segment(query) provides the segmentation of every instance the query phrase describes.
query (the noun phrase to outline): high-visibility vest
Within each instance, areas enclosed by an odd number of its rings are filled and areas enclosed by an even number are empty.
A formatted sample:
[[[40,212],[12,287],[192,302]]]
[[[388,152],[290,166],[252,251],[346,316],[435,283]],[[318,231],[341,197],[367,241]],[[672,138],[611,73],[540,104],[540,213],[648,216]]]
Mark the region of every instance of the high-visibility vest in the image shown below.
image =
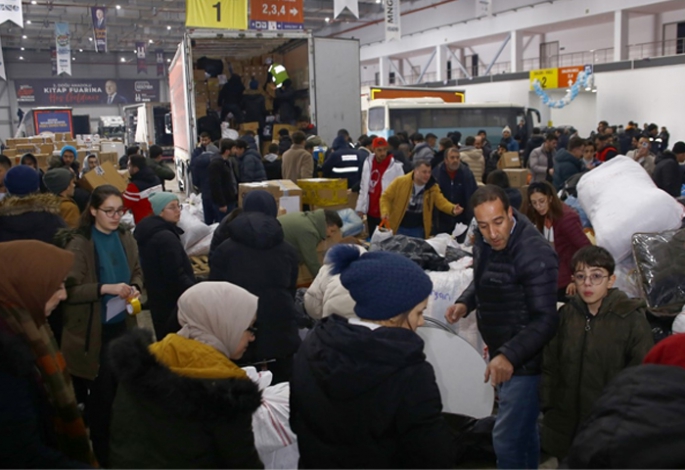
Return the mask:
[[[276,86],[280,88],[285,80],[289,79],[289,77],[286,68],[282,65],[275,63],[269,67],[268,72],[272,75],[272,79]]]

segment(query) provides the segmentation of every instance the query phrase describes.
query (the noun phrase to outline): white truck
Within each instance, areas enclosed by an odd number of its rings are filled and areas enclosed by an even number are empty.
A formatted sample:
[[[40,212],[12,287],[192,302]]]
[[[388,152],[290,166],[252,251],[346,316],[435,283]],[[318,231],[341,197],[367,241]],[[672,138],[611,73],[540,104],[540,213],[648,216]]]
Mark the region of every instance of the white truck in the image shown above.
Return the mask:
[[[174,158],[180,189],[188,194],[192,191],[189,175],[189,163],[191,155],[198,142],[196,106],[196,71],[192,65],[200,58],[219,59],[227,63],[251,60],[252,65],[265,72],[269,65],[259,62],[265,55],[274,54],[274,61],[281,61],[299,92],[301,110],[317,126],[318,134],[330,145],[340,129],[346,129],[353,135],[358,135],[361,131],[359,43],[357,39],[337,39],[313,37],[309,31],[240,31],[208,30],[189,30],[180,44],[169,68],[169,85],[174,143]],[[255,73],[254,68],[241,70],[246,86]],[[230,71],[225,66],[223,75],[230,76]],[[264,83],[259,83],[259,89],[263,88]],[[258,70],[257,78],[263,77]]]
[[[167,131],[165,123],[170,111],[170,103],[153,103],[148,102],[129,105],[123,107],[125,130],[124,141],[127,147],[129,146],[145,144],[146,149],[153,145],[157,145],[162,147],[164,156],[173,157],[173,135]]]

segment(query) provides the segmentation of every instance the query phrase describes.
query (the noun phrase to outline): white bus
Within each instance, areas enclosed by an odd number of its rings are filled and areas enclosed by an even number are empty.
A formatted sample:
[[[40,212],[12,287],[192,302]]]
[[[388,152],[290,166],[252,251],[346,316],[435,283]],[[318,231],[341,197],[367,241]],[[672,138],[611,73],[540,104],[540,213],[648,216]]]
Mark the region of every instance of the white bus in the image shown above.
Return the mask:
[[[540,125],[540,114],[538,110],[510,103],[486,103],[482,104],[460,103],[446,103],[439,98],[401,98],[387,100],[383,99],[368,101],[363,110],[364,128],[367,134],[373,134],[387,138],[404,130],[410,135],[416,131],[425,135],[432,132],[439,138],[446,137],[450,131],[459,131],[463,138],[470,135],[474,136],[481,130],[485,130],[489,136],[499,136],[504,126],[509,126],[515,136],[517,123],[524,119],[527,125],[527,134],[531,135],[533,127]]]

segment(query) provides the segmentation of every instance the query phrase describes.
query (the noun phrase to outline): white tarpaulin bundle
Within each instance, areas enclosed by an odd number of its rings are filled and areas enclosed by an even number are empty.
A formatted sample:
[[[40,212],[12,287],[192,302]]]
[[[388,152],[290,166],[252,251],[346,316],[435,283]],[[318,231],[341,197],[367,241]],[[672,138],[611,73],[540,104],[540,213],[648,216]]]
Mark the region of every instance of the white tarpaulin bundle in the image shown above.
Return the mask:
[[[595,232],[597,245],[607,249],[619,263],[631,254],[631,236],[636,233],[653,233],[680,228],[683,212],[683,206],[667,193],[657,188],[649,175],[640,164],[625,156],[617,156],[581,177],[577,187],[579,202],[589,218]]]

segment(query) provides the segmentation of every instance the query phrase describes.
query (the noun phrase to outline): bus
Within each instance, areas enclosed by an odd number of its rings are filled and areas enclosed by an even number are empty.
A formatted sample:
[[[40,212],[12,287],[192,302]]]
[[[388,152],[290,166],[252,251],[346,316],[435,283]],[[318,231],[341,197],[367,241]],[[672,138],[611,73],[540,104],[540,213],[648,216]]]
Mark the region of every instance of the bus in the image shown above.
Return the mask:
[[[531,136],[533,127],[539,126],[540,114],[538,110],[510,103],[488,103],[478,104],[456,103],[445,103],[441,98],[431,98],[411,99],[402,98],[386,100],[373,100],[368,102],[368,111],[366,115],[365,130],[367,134],[374,134],[386,138],[404,130],[410,135],[416,132],[424,134],[433,133],[439,138],[446,137],[449,132],[458,131],[465,137],[470,135],[474,136],[483,129],[490,136],[499,136],[505,126],[509,126],[515,136],[517,123],[524,119],[527,126],[527,134]]]

